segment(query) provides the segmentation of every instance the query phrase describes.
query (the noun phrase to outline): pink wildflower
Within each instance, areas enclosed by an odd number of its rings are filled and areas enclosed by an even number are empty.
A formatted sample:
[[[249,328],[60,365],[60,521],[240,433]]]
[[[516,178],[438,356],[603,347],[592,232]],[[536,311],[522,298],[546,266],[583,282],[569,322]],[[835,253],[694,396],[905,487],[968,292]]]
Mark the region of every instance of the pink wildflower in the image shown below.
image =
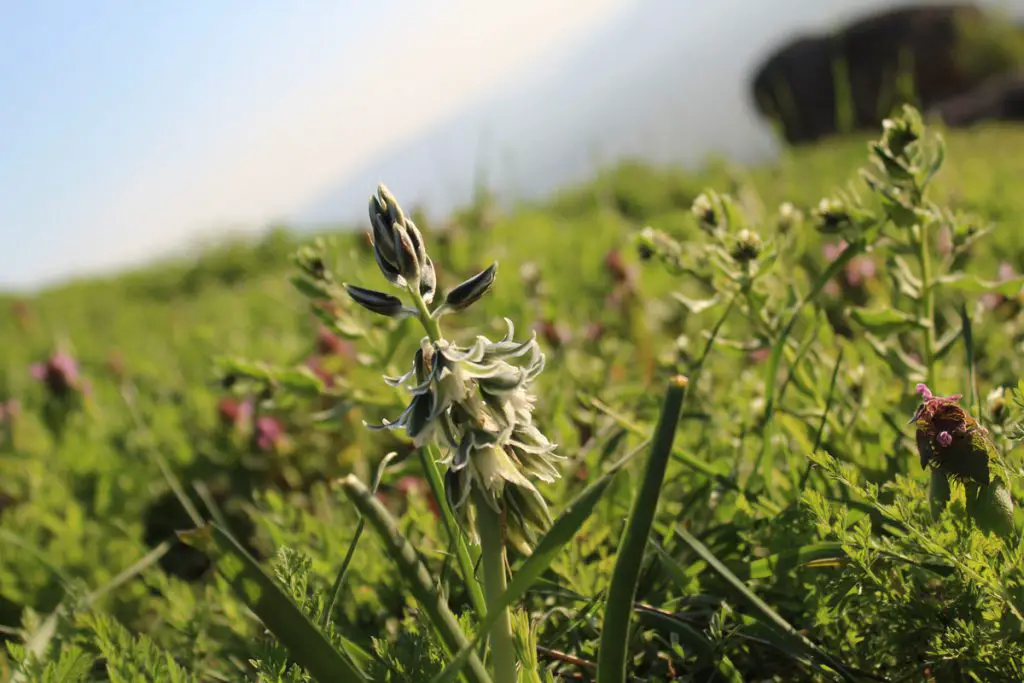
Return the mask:
[[[37,363],[32,365],[30,370],[33,377],[38,380],[45,383],[52,393],[61,395],[78,391],[86,394],[89,386],[81,380],[77,363],[69,354],[62,352],[57,352],[44,363]]]
[[[262,416],[257,419],[254,436],[254,441],[258,449],[264,451],[268,451],[272,450],[281,443],[284,435],[283,429],[280,423],[276,418],[269,416]]]

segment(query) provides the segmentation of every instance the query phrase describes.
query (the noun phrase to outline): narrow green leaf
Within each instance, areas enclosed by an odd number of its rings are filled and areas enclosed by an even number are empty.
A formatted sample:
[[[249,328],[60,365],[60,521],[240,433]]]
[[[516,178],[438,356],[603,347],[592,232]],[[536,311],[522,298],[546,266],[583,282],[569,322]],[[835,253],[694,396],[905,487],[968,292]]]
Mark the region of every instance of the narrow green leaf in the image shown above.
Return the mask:
[[[972,324],[965,305],[961,304],[959,308],[959,313],[961,320],[964,344],[965,360],[968,371],[968,385],[970,389],[969,404],[973,407],[974,413],[978,419],[982,419],[981,402],[977,381],[977,373]]]
[[[627,680],[628,638],[630,622],[641,566],[654,518],[686,391],[687,379],[678,375],[669,384],[641,485],[634,498],[632,508],[620,543],[608,593],[598,655],[597,683],[623,683]]]
[[[688,545],[735,590],[754,612],[755,617],[780,632],[794,646],[801,652],[835,672],[844,680],[852,682],[856,680],[845,667],[801,634],[780,615],[751,590],[731,571],[701,542],[681,526],[677,526],[676,531],[677,537]]]
[[[549,567],[562,548],[572,540],[592,513],[605,492],[621,469],[646,447],[649,441],[645,441],[614,464],[594,482],[572,500],[558,517],[527,559],[513,573],[512,578],[500,602],[500,608],[483,620],[472,643],[462,649],[449,664],[431,683],[450,683],[460,671],[479,639],[488,632],[501,610],[520,600]]]
[[[1004,281],[986,281],[968,273],[958,272],[934,279],[934,285],[943,287],[966,294],[998,293],[1008,297],[1016,297],[1024,286],[1024,277],[1011,278]]]
[[[331,299],[331,293],[324,283],[314,281],[304,276],[297,275],[289,278],[291,283],[301,294],[310,299],[315,300]]]
[[[896,333],[925,327],[924,323],[916,317],[889,307],[872,309],[853,307],[848,309],[848,314],[856,323],[871,332],[885,336]]]
[[[323,628],[333,613],[343,587],[346,574],[365,526],[365,519],[360,515],[354,534],[344,558],[337,572],[331,590],[329,603],[321,616],[319,626]],[[390,462],[399,454],[393,451],[385,455],[378,467],[375,476],[371,492],[376,494],[385,470]]]
[[[698,666],[706,666],[714,662],[714,645],[702,632],[681,619],[670,613],[642,606],[637,606],[636,610],[639,621],[654,629],[674,634],[684,646],[688,652],[696,657]]]
[[[738,484],[722,470],[697,458],[691,454],[679,449],[673,449],[671,454],[672,458],[684,466],[709,478],[728,490],[736,491],[740,488]],[[595,397],[583,396],[587,401],[595,408],[611,418],[625,429],[636,435],[642,435],[646,433],[644,428],[601,401]]]
[[[818,278],[806,295],[801,298],[789,311],[787,321],[774,341],[773,347],[764,371],[765,383],[765,409],[760,431],[761,447],[755,460],[750,477],[743,488],[748,490],[748,495],[752,495],[750,490],[753,478],[758,477],[767,483],[768,478],[762,470],[770,465],[770,453],[774,426],[773,421],[777,398],[775,389],[780,362],[789,337],[799,319],[804,307],[816,299],[827,283],[840,273],[853,258],[864,251],[865,245],[864,241],[856,241],[849,244]]]
[[[236,593],[286,648],[294,662],[304,668],[320,683],[327,683],[340,680],[359,682],[368,680],[355,664],[334,646],[282,589],[232,536],[213,523],[192,531],[178,533],[184,542],[212,555],[218,571],[230,584]]]
[[[839,542],[823,542],[815,544],[809,544],[788,552],[774,554],[751,562],[747,569],[745,578],[749,580],[765,579],[775,575],[784,574],[800,566],[833,566],[846,560],[846,554]]]
[[[443,641],[448,653],[456,653],[469,647],[467,676],[472,683],[491,683],[491,679],[478,656],[442,596],[435,587],[430,572],[422,562],[415,548],[399,529],[396,521],[383,505],[357,477],[350,475],[340,481],[342,489],[384,542],[387,551],[398,567],[413,595],[427,614]]]

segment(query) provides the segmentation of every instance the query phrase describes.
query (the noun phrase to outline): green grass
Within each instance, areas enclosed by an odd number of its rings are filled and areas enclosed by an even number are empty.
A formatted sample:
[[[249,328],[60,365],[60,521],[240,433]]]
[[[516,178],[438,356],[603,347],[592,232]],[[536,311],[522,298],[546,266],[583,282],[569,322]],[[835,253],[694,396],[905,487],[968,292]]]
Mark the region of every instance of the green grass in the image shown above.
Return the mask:
[[[929,344],[925,298],[912,293],[921,270],[910,230],[892,226],[854,245],[875,261],[875,275],[835,293],[823,249],[839,237],[820,234],[811,218],[783,232],[776,217],[784,201],[809,215],[821,198],[854,189],[875,217],[881,210],[857,172],[867,164],[869,136],[853,136],[785,153],[776,163],[747,169],[715,164],[695,173],[625,162],[541,202],[498,211],[484,204],[459,211],[449,232],[419,219],[443,292],[498,260],[496,284],[474,309],[443,319],[447,336],[468,345],[476,334],[499,337],[508,317],[522,340],[535,325],[548,362],[535,383],[537,424],[566,457],[558,483],[540,485],[556,522],[530,559],[510,549],[511,580],[504,599],[520,649],[521,682],[596,676],[601,643],[615,675],[624,666],[636,680],[855,680],[981,680],[1013,680],[1024,649],[1021,548],[974,529],[959,487],[934,521],[911,427],[919,365],[936,394],[964,393],[963,407],[982,419],[1015,476],[1018,405],[989,393],[1022,379],[1020,310],[1012,300],[993,310],[979,306],[984,292],[967,280],[936,283]],[[10,646],[0,669],[33,681],[223,680],[328,680],[332,663],[376,681],[432,680],[465,664],[472,680],[486,680],[490,657],[478,545],[467,543],[438,493],[444,484],[403,436],[365,429],[397,414],[408,397],[382,383],[381,374],[403,374],[421,335],[412,321],[392,324],[339,299],[351,346],[329,357],[317,351],[318,318],[293,284],[293,252],[312,239],[277,230],[261,241],[228,244],[187,263],[159,264],[120,276],[71,283],[30,296],[0,298],[0,398],[18,397],[22,412],[0,427],[0,633]],[[1024,272],[1024,127],[993,125],[946,134],[946,161],[927,199],[957,215],[956,225],[992,228],[965,257],[943,261],[938,226],[929,231],[928,267],[994,281],[1002,261]],[[705,189],[731,196],[738,219],[764,240],[754,273],[717,269],[690,206]],[[85,411],[73,411],[61,435],[45,422],[47,394],[28,369],[65,344],[92,386]],[[259,377],[273,377],[264,410],[280,419],[287,437],[269,451],[255,447],[248,433],[221,425],[217,410],[221,397],[266,389]],[[643,458],[619,462],[654,437],[667,381],[680,372],[692,380],[673,439],[657,438],[665,472],[644,484]],[[360,232],[342,233],[327,265],[341,281],[389,291]],[[642,262],[635,241],[647,225],[670,237],[688,274],[657,258]],[[196,528],[197,520],[216,522],[218,563],[175,534]],[[338,383],[333,394],[292,368],[316,355]],[[635,280],[606,265],[615,249]],[[379,498],[369,492],[383,459],[398,452],[380,473]],[[240,375],[230,390],[222,385],[224,366]],[[262,603],[246,592],[258,584]]]

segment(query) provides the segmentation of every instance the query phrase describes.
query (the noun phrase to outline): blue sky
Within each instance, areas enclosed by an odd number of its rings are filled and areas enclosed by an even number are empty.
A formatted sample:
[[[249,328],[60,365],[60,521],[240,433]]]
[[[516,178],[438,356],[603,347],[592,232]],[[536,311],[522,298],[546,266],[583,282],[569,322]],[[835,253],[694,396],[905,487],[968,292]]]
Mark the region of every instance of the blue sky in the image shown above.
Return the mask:
[[[0,288],[24,287],[135,263],[226,229],[258,229],[293,212],[354,168],[508,81],[571,38],[608,22],[631,0],[523,0],[495,3],[466,0],[423,0],[214,2],[77,0],[0,0]]]

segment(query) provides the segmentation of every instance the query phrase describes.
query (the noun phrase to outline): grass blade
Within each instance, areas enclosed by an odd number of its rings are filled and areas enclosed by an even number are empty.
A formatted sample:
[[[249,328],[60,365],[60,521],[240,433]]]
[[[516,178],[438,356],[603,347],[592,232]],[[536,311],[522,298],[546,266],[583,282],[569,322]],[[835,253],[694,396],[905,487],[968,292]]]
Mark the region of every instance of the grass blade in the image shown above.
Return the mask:
[[[959,313],[961,320],[966,364],[968,371],[968,383],[970,391],[970,397],[968,405],[972,406],[975,416],[980,420],[983,415],[981,410],[980,399],[977,382],[975,352],[974,348],[972,324],[965,305],[961,304],[959,308]]]
[[[519,601],[549,567],[562,548],[572,540],[592,513],[605,492],[621,469],[647,446],[647,440],[613,465],[598,479],[573,499],[559,516],[528,558],[515,570],[500,603],[503,608]],[[487,633],[498,615],[490,613],[482,622],[472,643],[464,647],[449,664],[431,683],[447,683],[453,680],[465,664],[469,655],[482,636]]]
[[[596,683],[625,683],[626,677],[629,626],[643,557],[654,518],[687,386],[687,379],[678,375],[670,382],[653,442],[641,486],[634,498],[632,509],[618,549],[618,553],[609,588],[599,648]]]
[[[355,664],[334,646],[274,580],[259,565],[233,537],[216,525],[211,524],[192,531],[178,533],[184,542],[212,555],[215,559],[217,570],[229,583],[243,601],[286,648],[295,662],[304,668],[320,683],[327,683],[340,680],[359,682],[368,680]]]
[[[351,474],[340,481],[342,489],[384,542],[389,554],[397,565],[416,599],[430,618],[450,653],[456,653],[469,647],[467,677],[474,683],[491,683],[491,679],[480,659],[472,649],[472,644],[463,632],[444,599],[435,588],[429,571],[421,561],[415,548],[401,532],[394,518],[361,481]]]
[[[329,604],[320,617],[320,624],[322,628],[333,613],[343,587],[346,574],[365,526],[365,519],[360,515],[352,540],[335,577],[331,590]],[[384,456],[376,471],[371,493],[376,494],[385,470],[390,462],[397,457],[398,453],[393,451]]]
[[[636,610],[638,619],[652,628],[674,634],[689,652],[696,657],[698,666],[702,667],[711,664],[714,660],[715,652],[714,645],[705,634],[673,614],[647,606],[637,605]]]
[[[133,385],[128,385],[123,388],[121,393],[130,414],[145,443],[145,451],[157,465],[169,487],[196,527],[202,527],[205,521],[192,501],[186,493],[183,485],[157,446],[156,441],[142,416],[137,404],[137,393]]]
[[[840,349],[831,375],[829,391],[822,416],[816,435],[812,452],[817,452],[820,447],[828,421],[829,415],[835,395],[839,370],[841,366],[843,358],[843,349]],[[796,492],[798,497],[802,494],[812,470],[813,463],[809,461],[805,467],[798,484]]]
[[[782,355],[789,337],[805,306],[814,300],[829,281],[834,277],[857,255],[863,251],[865,245],[860,241],[848,245],[820,276],[815,282],[810,291],[793,306],[787,320],[774,344],[765,368],[765,409],[760,429],[761,448],[755,460],[750,476],[750,480],[760,477],[767,486],[767,479],[761,469],[768,466],[769,461],[765,461],[771,447],[776,397],[775,386]],[[748,481],[744,488],[750,491],[753,481]]]
[[[676,532],[677,536],[690,547],[735,590],[754,612],[757,619],[771,626],[783,636],[783,641],[791,647],[794,656],[810,658],[838,673],[843,680],[852,682],[856,680],[845,667],[801,634],[780,615],[751,590],[731,571],[702,543],[682,527],[677,527]]]
[[[770,555],[751,562],[746,570],[748,579],[764,579],[777,574],[786,574],[801,566],[810,567],[835,567],[846,561],[847,555],[841,543],[835,542],[823,542],[801,546],[795,550]]]

